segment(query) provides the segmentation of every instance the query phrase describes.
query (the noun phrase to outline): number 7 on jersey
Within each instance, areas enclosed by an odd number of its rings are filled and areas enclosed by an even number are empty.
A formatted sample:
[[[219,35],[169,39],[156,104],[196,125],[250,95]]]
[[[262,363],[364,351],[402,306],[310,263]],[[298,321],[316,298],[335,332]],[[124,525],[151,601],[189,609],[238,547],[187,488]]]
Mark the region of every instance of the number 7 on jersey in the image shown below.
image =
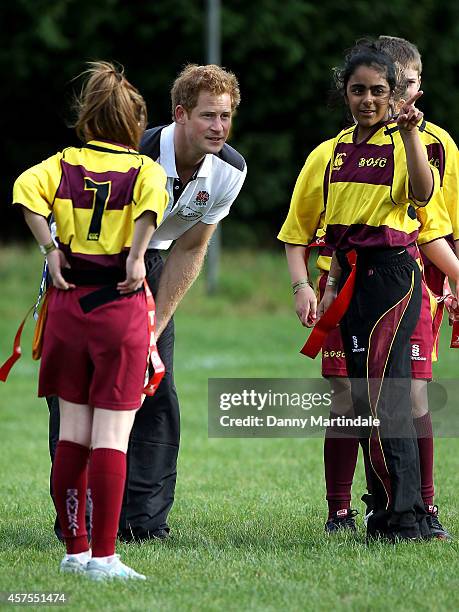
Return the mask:
[[[84,190],[93,190],[93,211],[87,237],[87,241],[98,241],[100,237],[102,219],[105,208],[111,193],[111,181],[102,182],[100,183],[96,182],[90,178],[86,177],[84,179]]]

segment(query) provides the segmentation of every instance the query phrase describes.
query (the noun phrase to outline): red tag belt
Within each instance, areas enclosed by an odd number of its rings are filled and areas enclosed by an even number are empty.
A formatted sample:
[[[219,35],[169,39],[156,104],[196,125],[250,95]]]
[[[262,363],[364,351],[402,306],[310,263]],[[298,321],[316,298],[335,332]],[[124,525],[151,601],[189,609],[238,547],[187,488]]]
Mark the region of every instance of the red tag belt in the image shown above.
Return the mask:
[[[320,351],[328,334],[336,327],[344,315],[348,308],[354,291],[356,270],[356,251],[350,251],[346,256],[351,267],[351,271],[347,280],[336,298],[328,309],[315,325],[309,337],[300,352],[305,355],[314,359]]]
[[[305,355],[314,359],[321,349],[325,341],[326,337],[339,323],[349,306],[353,293],[355,284],[356,262],[356,255],[355,251],[351,251],[346,255],[351,266],[351,272],[343,287],[333,303],[320,319],[318,320],[306,342],[300,352]],[[450,293],[449,284],[445,284],[446,289],[443,296],[437,296],[436,299],[439,304],[443,303],[448,311],[448,312],[459,316],[459,307],[458,300]],[[454,320],[452,328],[452,335],[450,348],[459,348],[459,320]]]
[[[148,362],[151,362],[154,372],[154,373],[144,388],[143,392],[148,396],[153,396],[158,388],[165,373],[165,367],[160,357],[157,349],[155,336],[156,316],[155,302],[153,296],[146,280],[144,280],[144,286],[146,297],[148,312],[149,347]]]
[[[148,312],[149,350],[148,361],[153,365],[154,373],[146,385],[143,391],[147,396],[153,396],[157,389],[165,373],[165,367],[159,355],[156,344],[155,334],[156,314],[155,303],[150,289],[145,279],[144,283]],[[22,332],[27,319],[32,311],[35,307],[35,305],[29,309],[29,310],[20,325],[16,333],[13,344],[13,351],[11,355],[0,368],[0,381],[6,381],[11,370],[17,360],[21,357],[22,351],[20,344]]]

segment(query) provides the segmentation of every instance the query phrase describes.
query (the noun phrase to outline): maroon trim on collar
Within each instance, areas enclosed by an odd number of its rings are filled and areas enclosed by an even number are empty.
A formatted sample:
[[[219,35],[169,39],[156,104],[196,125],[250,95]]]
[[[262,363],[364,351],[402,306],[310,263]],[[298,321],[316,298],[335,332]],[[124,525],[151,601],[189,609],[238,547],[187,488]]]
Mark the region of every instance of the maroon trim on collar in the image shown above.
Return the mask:
[[[133,152],[138,152],[138,150],[134,148],[131,147],[131,146],[120,143],[115,142],[107,139],[95,138],[93,138],[84,144],[88,144],[92,142],[97,142],[109,144],[117,146]]]

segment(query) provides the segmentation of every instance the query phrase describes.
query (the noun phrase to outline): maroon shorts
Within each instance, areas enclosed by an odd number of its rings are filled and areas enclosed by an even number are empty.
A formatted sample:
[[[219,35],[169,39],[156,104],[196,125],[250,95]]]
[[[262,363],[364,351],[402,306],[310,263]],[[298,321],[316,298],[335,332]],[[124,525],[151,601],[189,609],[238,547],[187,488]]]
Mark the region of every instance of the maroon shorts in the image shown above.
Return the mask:
[[[435,266],[431,264],[429,265],[425,265],[424,270],[425,279],[428,287],[434,296],[441,296],[443,295],[446,278],[445,274]],[[438,357],[439,340],[439,336],[444,310],[444,305],[443,302],[437,305],[433,318],[433,361],[437,361]]]
[[[420,316],[416,327],[410,340],[411,350],[412,379],[432,379],[432,351],[434,343],[433,324],[430,296],[426,286],[422,282],[422,299]],[[339,326],[328,334],[325,340],[322,351],[322,377],[347,377],[345,354]],[[322,298],[325,290],[328,273],[321,272],[318,285],[320,298]]]
[[[337,327],[329,333],[326,338],[322,350],[322,376],[327,377],[347,377],[347,371],[344,348],[339,327]],[[321,272],[318,283],[319,295],[320,299],[323,297],[329,273]]]
[[[78,287],[70,291],[53,290],[49,298],[48,316],[45,328],[39,380],[39,396],[58,396],[70,402],[111,410],[132,410],[140,407],[145,378],[149,340],[146,299],[143,292],[118,299],[97,307],[85,315],[79,303],[80,298],[94,291],[97,287]]]
[[[432,306],[429,291],[423,279],[421,284],[422,292],[421,310],[417,324],[413,333],[410,339],[411,349],[410,353],[411,358],[412,379],[432,379],[432,354],[434,342],[433,327],[433,319]]]
[[[436,295],[442,296],[446,275],[435,266],[431,264],[424,266],[424,274],[425,280],[429,289]]]

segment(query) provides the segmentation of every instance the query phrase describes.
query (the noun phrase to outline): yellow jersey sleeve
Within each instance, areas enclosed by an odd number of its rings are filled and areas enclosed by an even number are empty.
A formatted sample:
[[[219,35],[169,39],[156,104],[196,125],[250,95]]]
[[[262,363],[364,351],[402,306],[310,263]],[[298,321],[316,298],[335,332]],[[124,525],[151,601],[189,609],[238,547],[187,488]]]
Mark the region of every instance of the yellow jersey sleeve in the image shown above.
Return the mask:
[[[60,162],[63,154],[59,152],[51,157],[32,167],[25,171],[16,179],[13,189],[13,204],[19,204],[38,214],[48,217],[51,212],[55,196],[58,189],[62,173]]]
[[[439,170],[441,182],[441,186],[446,207],[452,224],[454,239],[459,239],[459,156],[458,149],[455,142],[448,132],[436,125],[426,121],[420,128],[421,137],[426,147],[430,163]]]
[[[297,179],[291,200],[288,215],[278,235],[278,239],[286,243],[304,245],[311,243],[318,229],[322,228],[325,210],[328,182],[327,169],[332,155],[333,147],[333,138],[322,143],[310,153]]]
[[[139,175],[135,184],[133,194],[134,205],[133,218],[135,220],[147,210],[155,212],[157,216],[156,223],[157,227],[161,221],[168,202],[168,194],[166,190],[167,175],[161,166],[150,158],[146,156],[142,156],[144,162],[140,170]]]
[[[453,230],[448,211],[445,204],[443,196],[441,191],[437,191],[426,206],[417,208],[416,213],[418,219],[420,223],[419,233],[417,241],[419,245],[425,244],[442,237],[448,236],[452,234]]]
[[[453,230],[453,236],[455,240],[459,239],[459,152],[455,142],[448,134],[444,141],[445,151],[445,173],[443,179],[443,193],[445,204],[449,214]]]

